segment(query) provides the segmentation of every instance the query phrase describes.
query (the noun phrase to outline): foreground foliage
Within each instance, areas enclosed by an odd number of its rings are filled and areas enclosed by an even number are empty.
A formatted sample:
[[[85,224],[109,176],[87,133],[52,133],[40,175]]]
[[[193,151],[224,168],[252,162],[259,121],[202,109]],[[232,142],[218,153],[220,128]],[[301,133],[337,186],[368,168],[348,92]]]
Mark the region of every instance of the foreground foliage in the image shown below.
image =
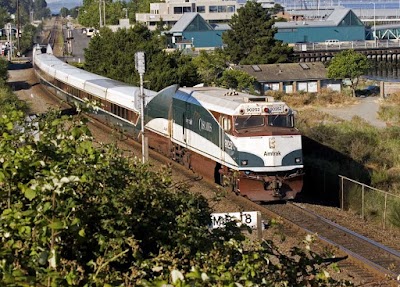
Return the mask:
[[[122,156],[122,152],[113,145],[106,146],[94,142],[83,117],[60,116],[59,112],[51,112],[27,123],[24,113],[14,108],[2,110],[0,121],[0,210],[0,285],[9,286],[158,286],[169,283],[173,286],[312,286],[347,286],[351,283],[334,281],[325,270],[330,261],[311,251],[312,237],[305,239],[305,249],[295,247],[288,253],[282,253],[272,241],[253,243],[246,242],[238,228],[232,225],[220,230],[209,230],[210,210],[206,201],[203,197],[189,193],[186,184],[172,181],[170,171],[166,168],[155,171],[133,159]]]

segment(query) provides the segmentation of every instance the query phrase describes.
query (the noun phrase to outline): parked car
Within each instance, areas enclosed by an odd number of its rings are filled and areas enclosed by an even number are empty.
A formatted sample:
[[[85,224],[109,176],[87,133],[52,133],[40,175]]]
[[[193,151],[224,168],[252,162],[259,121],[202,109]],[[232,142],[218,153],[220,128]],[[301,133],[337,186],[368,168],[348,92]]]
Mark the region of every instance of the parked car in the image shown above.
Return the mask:
[[[356,93],[357,96],[374,96],[379,95],[380,91],[380,87],[375,85],[371,85],[361,90],[358,90]]]
[[[325,41],[325,44],[328,46],[338,45],[340,42],[339,40],[335,39],[329,39]]]

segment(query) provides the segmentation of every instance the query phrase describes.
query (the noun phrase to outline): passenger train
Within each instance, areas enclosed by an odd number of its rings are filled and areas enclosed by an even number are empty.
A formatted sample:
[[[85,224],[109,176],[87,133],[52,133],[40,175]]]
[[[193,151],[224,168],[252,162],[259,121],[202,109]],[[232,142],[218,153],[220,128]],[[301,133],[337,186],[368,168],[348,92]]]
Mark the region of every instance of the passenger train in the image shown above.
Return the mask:
[[[173,85],[158,92],[144,89],[145,99],[144,117],[145,130],[150,148],[176,161],[223,186],[228,186],[236,193],[258,202],[294,199],[301,190],[303,183],[303,164],[301,135],[294,125],[294,112],[283,102],[275,101],[272,97],[258,96],[216,87],[180,87]],[[96,119],[109,125],[118,128],[140,142],[141,120],[140,122],[141,93],[140,88],[94,74],[72,66],[55,57],[49,47],[46,53],[42,53],[39,49],[35,49],[33,59],[35,72],[40,82],[56,96],[68,102],[78,103],[88,100],[98,102],[91,112]]]

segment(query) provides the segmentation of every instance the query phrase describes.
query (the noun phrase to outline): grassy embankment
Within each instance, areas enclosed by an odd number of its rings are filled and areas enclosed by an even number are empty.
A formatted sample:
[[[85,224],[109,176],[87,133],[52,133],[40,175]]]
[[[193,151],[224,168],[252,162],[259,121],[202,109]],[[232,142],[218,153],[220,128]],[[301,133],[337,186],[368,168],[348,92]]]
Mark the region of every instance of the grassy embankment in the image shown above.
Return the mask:
[[[380,118],[393,124],[385,128],[376,128],[357,116],[350,121],[341,120],[318,110],[319,107],[339,106],[352,105],[358,100],[350,96],[348,92],[340,93],[329,91],[325,91],[317,95],[304,93],[296,95],[274,95],[280,98],[298,111],[296,124],[302,134],[348,157],[349,161],[343,164],[343,160],[338,160],[326,153],[317,152],[305,154],[305,165],[309,164],[335,175],[341,174],[393,194],[400,195],[400,113],[398,107],[400,103],[400,94],[394,95],[383,104],[380,113]],[[381,218],[384,196],[376,194],[367,200],[367,217]],[[392,201],[388,203],[392,206],[389,215],[391,224],[400,226],[400,203]],[[359,192],[350,201],[357,202],[360,206],[361,193]]]

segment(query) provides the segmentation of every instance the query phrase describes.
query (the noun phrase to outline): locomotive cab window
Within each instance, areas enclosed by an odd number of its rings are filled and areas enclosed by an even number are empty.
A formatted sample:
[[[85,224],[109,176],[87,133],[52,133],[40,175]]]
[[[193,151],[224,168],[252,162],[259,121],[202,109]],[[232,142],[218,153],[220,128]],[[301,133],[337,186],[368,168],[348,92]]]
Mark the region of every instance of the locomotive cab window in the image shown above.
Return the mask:
[[[255,128],[260,127],[265,125],[265,116],[253,115],[249,115],[251,116],[237,116],[235,119],[235,129],[238,130],[244,129]]]
[[[294,127],[294,120],[293,115],[272,115],[268,116],[268,124],[269,126],[284,127]]]
[[[229,131],[231,130],[231,122],[229,118],[223,117],[222,120],[222,124],[224,131],[228,132]]]

